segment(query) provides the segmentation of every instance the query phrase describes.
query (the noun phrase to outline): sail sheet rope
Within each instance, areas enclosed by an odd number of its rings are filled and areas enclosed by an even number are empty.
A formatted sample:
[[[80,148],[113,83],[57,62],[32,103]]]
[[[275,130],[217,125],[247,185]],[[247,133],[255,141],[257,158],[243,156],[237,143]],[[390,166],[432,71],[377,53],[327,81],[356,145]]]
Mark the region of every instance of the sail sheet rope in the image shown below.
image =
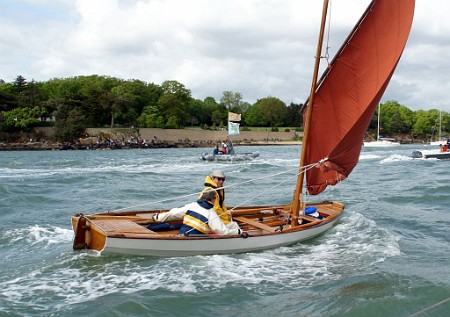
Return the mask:
[[[448,298],[430,306],[417,312],[413,314],[409,315],[409,317],[415,317],[420,315],[433,309],[450,301],[450,297]]]
[[[266,175],[248,180],[243,182],[232,184],[217,188],[218,189],[226,189],[243,185],[249,183],[264,179],[270,178],[297,171],[293,176],[297,177],[297,176],[318,165],[323,163],[323,160],[319,161],[320,162],[310,164],[301,168],[300,171],[292,169],[273,174]],[[195,196],[199,196],[203,191],[198,191],[200,192],[196,192],[184,195],[173,197],[168,198],[160,200],[137,205],[130,206],[122,208],[109,211],[107,212],[115,212],[124,211],[140,207],[149,206],[160,203],[171,201],[175,201],[184,198]],[[243,205],[247,202],[255,199],[259,197],[263,194],[272,189],[285,183],[287,180],[273,186],[259,195],[251,197],[251,199],[237,205],[233,209]]]
[[[235,206],[231,209],[231,211],[239,207],[244,205],[250,201],[262,196],[273,189],[277,187],[282,185],[287,182],[291,180],[289,179],[285,179],[257,195],[252,197],[249,199]],[[302,168],[304,169],[293,175],[292,176],[292,177],[296,177],[301,174],[303,174],[308,170],[317,166],[318,165],[323,163],[323,160],[322,160],[317,163],[311,164]]]
[[[288,181],[290,181],[290,179],[285,179],[257,195],[252,197],[248,200],[244,201],[231,209],[228,211],[232,211],[237,208],[244,205],[248,202],[257,198],[265,194],[275,188],[279,186],[280,186]],[[317,163],[308,165],[303,168],[303,171],[301,171],[293,176],[297,177],[299,174],[304,173],[309,169],[310,169],[318,165],[323,163],[326,159],[324,159]],[[196,228],[193,228],[189,230],[184,234],[188,234]],[[217,215],[217,218],[221,218],[220,217],[223,213]],[[254,179],[246,182],[245,183],[256,180],[258,179]],[[281,174],[289,172],[287,171],[277,174]],[[298,219],[300,217],[295,217],[292,215],[290,216]],[[226,186],[222,187],[220,188],[226,188]],[[204,222],[207,224],[209,221]],[[231,185],[229,186],[233,186],[235,185]],[[238,184],[239,185],[243,183]],[[257,178],[260,179],[262,178]]]

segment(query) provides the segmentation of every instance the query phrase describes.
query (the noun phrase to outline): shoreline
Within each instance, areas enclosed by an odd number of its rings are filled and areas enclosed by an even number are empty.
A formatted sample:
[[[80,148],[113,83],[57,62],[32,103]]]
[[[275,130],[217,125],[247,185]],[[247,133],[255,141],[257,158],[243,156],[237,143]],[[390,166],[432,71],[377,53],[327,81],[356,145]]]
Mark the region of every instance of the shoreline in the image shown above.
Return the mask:
[[[126,144],[122,143],[106,144],[107,143],[93,144],[64,144],[39,142],[17,143],[0,143],[0,151],[49,151],[72,150],[116,150],[139,149],[177,148],[214,148],[214,144],[210,142],[187,142],[189,141],[182,142],[160,141],[158,142],[141,144],[133,143]],[[251,142],[236,142],[234,146],[280,146],[301,145],[302,141],[255,141]]]

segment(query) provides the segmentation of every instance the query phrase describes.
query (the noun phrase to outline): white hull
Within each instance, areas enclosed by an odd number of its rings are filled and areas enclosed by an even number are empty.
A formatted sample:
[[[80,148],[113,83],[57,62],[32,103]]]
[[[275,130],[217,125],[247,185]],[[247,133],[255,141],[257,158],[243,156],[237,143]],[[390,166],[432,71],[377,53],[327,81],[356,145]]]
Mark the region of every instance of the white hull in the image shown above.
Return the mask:
[[[442,140],[444,141],[432,141],[428,144],[436,146],[443,145],[447,143],[447,140]]]
[[[155,256],[166,257],[183,256],[238,253],[249,252],[264,250],[289,245],[312,238],[321,234],[332,227],[338,219],[316,227],[294,232],[274,234],[244,238],[241,237],[209,239],[211,238],[198,239],[194,241],[186,239],[176,239],[172,240],[152,239],[107,238],[106,245],[102,252],[145,256]]]
[[[364,147],[377,147],[381,148],[392,147],[397,147],[401,145],[399,142],[388,141],[384,140],[380,140],[378,141],[364,142]]]
[[[232,236],[210,235],[185,236],[178,234],[178,230],[154,231],[147,228],[148,221],[155,213],[162,212],[161,210],[136,212],[127,212],[110,214],[106,213],[90,215],[79,215],[72,217],[72,225],[75,233],[74,250],[93,249],[103,253],[167,257],[218,254],[227,254],[258,251],[284,246],[310,239],[323,233],[335,225],[343,213],[344,205],[340,203],[328,201],[314,204],[320,215],[321,219],[306,215],[300,215],[301,224],[292,228],[289,206],[266,206],[238,208],[233,212],[233,218],[250,236],[246,238],[239,235]]]
[[[439,159],[450,159],[450,152],[443,152],[439,149],[433,149],[431,150],[417,150],[413,151],[412,156],[414,158],[423,158],[428,159],[432,158]]]

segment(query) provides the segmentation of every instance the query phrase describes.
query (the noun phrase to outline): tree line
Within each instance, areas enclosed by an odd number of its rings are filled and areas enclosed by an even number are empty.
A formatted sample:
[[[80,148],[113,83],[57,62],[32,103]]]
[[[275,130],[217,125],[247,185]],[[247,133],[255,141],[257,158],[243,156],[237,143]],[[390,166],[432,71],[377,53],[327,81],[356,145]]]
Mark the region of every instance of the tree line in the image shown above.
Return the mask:
[[[0,141],[9,135],[26,132],[37,126],[55,126],[55,136],[58,141],[74,141],[84,134],[85,128],[106,127],[168,128],[182,128],[190,126],[199,126],[205,129],[214,129],[226,127],[228,111],[242,114],[241,127],[269,127],[273,130],[283,127],[297,127],[301,130],[302,120],[300,112],[302,104],[291,103],[287,105],[278,98],[269,96],[258,100],[253,104],[244,101],[241,92],[224,91],[219,101],[210,96],[202,100],[193,98],[190,91],[181,83],[174,80],[165,81],[160,85],[135,79],[125,80],[113,77],[93,75],[51,79],[43,82],[29,81],[19,74],[13,82],[0,81]],[[439,123],[439,113],[437,109],[413,111],[395,101],[389,101],[381,104],[381,133],[387,136],[398,134],[407,134],[413,137],[428,138],[437,134]],[[450,130],[450,114],[442,112],[441,126],[444,133]],[[377,113],[375,113],[369,127],[370,133],[377,130]]]

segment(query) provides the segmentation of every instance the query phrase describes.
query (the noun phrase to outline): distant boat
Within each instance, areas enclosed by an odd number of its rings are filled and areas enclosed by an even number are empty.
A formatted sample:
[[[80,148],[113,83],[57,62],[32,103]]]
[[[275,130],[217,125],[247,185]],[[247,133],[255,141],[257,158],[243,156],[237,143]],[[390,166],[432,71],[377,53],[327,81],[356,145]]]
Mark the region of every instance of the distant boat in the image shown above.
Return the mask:
[[[310,93],[303,112],[305,133],[296,178],[294,196],[288,185],[289,178],[277,175],[275,182],[283,181],[285,202],[281,205],[277,203],[281,198],[275,196],[272,204],[264,206],[240,206],[232,210],[233,218],[245,232],[241,235],[226,236],[211,233],[202,225],[203,234],[181,234],[171,225],[157,231],[147,227],[154,215],[165,210],[106,212],[88,215],[78,214],[70,218],[75,235],[73,246],[74,250],[89,249],[109,253],[157,256],[178,256],[250,252],[294,244],[323,234],[337,223],[344,211],[344,204],[327,200],[305,201],[305,197],[319,195],[329,186],[334,186],[347,179],[358,163],[364,136],[372,115],[383,94],[400,59],[411,28],[415,4],[415,0],[373,0],[332,61],[328,63],[325,72],[318,81],[318,76],[328,5],[328,0],[324,0],[320,32]],[[331,246],[334,242],[333,238],[323,236],[320,243]],[[164,190],[161,183],[154,183],[157,190]],[[242,194],[247,194],[244,188]]]
[[[414,158],[418,158],[433,159],[431,158],[440,159],[450,159],[450,152],[448,151],[444,152],[439,149],[433,149],[429,150],[417,150],[413,151],[412,157]]]
[[[377,133],[377,137],[376,141],[372,141],[364,142],[364,147],[394,147],[402,145],[394,139],[390,138],[380,137],[379,130],[380,132],[380,103],[378,106],[378,118]]]
[[[434,149],[424,150],[414,150],[412,154],[413,159],[414,158],[437,159],[450,159],[450,139],[446,140],[448,141],[443,141],[438,145],[442,145],[442,147]]]
[[[236,153],[233,145],[230,139],[231,136],[239,135],[239,123],[241,119],[241,114],[230,112],[228,114],[228,137],[227,142],[223,144],[225,153],[220,150],[216,150],[212,153],[203,153],[200,158],[205,161],[214,161],[227,162],[244,161],[252,160],[259,156],[259,152],[247,153]]]
[[[401,145],[400,142],[399,142],[392,138],[379,138],[375,141],[364,142],[364,147],[396,147]]]
[[[202,160],[207,161],[229,162],[245,161],[249,161],[254,159],[259,156],[259,152],[257,151],[255,152],[249,153],[227,154],[219,154],[215,155],[210,153],[205,153],[201,155]]]
[[[447,141],[443,140],[439,140],[441,141],[430,141],[429,144],[431,145],[438,146],[443,144]]]

